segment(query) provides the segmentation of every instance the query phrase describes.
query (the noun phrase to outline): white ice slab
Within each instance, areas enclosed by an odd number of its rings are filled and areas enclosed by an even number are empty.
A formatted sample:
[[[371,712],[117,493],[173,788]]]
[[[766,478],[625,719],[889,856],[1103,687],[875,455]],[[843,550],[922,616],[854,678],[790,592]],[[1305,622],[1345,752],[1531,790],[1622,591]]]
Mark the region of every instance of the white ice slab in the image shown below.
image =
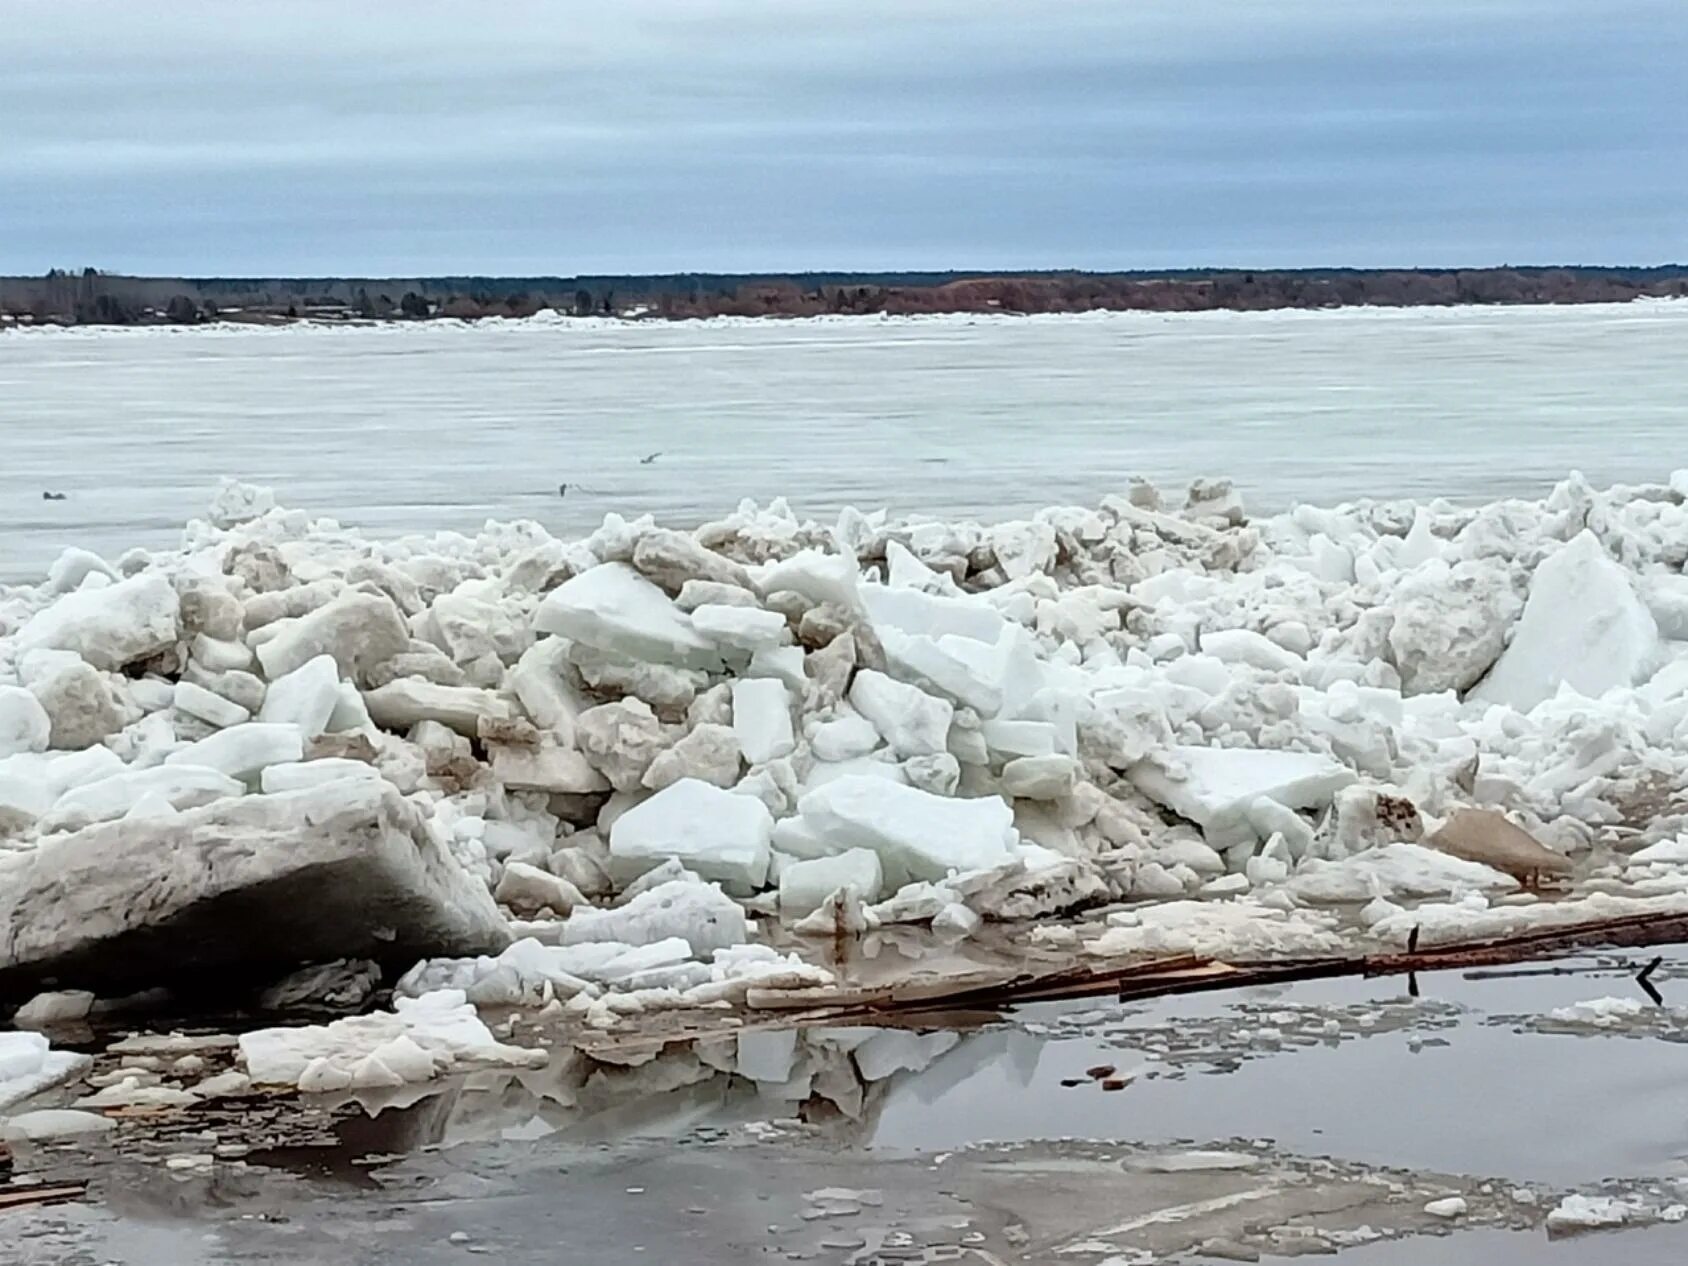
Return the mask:
[[[1596,698],[1611,688],[1638,685],[1657,667],[1662,654],[1658,629],[1651,613],[1638,596],[1626,570],[1610,558],[1594,533],[1586,530],[1536,568],[1526,605],[1507,647],[1488,674],[1470,692],[1467,698],[1485,704],[1503,704],[1525,713],[1558,692],[1562,683],[1586,696]]]
[[[1209,842],[1220,848],[1257,837],[1248,809],[1262,795],[1293,809],[1316,809],[1328,805],[1336,791],[1357,780],[1353,770],[1317,753],[1251,749],[1174,746],[1161,755],[1138,763],[1129,772],[1130,780],[1150,798],[1203,827]]]
[[[1010,806],[999,797],[955,800],[877,778],[857,775],[836,779],[803,795],[798,808],[806,828],[839,851],[857,847],[873,849],[880,857],[887,886],[895,888],[912,881],[942,879],[953,870],[985,869],[1014,859],[1018,838]]]
[[[753,796],[739,795],[695,779],[682,779],[620,815],[610,829],[611,864],[624,879],[640,874],[673,857],[702,878],[719,881],[731,893],[747,896],[762,887],[767,875],[773,819],[766,806]]]
[[[548,595],[536,609],[533,625],[536,632],[566,636],[595,647],[628,656],[697,669],[719,670],[722,662],[716,646],[696,630],[689,619],[659,587],[625,563],[606,563],[574,577]]]

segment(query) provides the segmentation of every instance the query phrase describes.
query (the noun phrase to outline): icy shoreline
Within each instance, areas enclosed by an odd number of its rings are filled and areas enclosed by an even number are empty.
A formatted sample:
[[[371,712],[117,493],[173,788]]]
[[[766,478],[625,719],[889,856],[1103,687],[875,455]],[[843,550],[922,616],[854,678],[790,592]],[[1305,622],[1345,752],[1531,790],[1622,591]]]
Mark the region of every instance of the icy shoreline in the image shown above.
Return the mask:
[[[123,937],[194,947],[198,969],[260,989],[295,965],[286,937],[248,937],[255,903],[287,896],[276,923],[322,908],[297,956],[381,958],[411,1011],[250,1042],[251,1076],[323,1089],[397,1084],[477,1061],[520,1062],[463,1004],[532,1007],[606,1030],[653,1010],[738,1007],[751,990],[826,987],[823,944],[909,922],[959,942],[988,920],[1036,920],[1035,942],[1090,955],[1349,953],[1604,917],[1688,907],[1688,853],[1674,799],[1688,765],[1688,474],[1660,485],[1596,490],[1574,476],[1541,501],[1310,508],[1251,522],[1229,483],[1200,483],[1167,504],[1153,487],[1000,525],[911,520],[847,511],[830,525],[801,520],[778,500],[682,533],[612,515],[587,539],[563,543],[529,521],[382,542],[277,506],[268,491],[230,483],[173,552],[65,553],[43,584],[0,588],[0,988],[21,1003],[42,983],[103,996],[142,985]],[[351,864],[360,901],[321,906]],[[1538,901],[1536,880],[1571,886],[1567,900]],[[37,1000],[42,1014],[89,1005]]]

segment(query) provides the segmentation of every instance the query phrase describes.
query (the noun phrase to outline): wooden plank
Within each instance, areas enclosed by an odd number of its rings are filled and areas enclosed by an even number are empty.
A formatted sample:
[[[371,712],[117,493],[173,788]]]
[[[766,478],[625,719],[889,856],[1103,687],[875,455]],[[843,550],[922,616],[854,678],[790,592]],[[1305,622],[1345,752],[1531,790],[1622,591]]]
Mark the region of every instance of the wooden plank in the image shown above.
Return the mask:
[[[86,1183],[16,1188],[0,1190],[0,1212],[15,1209],[43,1206],[81,1198],[86,1192]]]

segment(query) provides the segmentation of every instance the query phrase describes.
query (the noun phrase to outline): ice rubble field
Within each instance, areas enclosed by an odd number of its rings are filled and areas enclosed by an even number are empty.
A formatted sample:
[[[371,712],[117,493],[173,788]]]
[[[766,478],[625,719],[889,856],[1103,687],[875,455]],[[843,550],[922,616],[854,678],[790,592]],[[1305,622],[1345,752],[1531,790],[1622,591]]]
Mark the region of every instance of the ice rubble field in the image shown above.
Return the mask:
[[[497,1043],[475,1005],[540,1007],[604,1029],[652,1009],[735,1006],[754,989],[824,987],[827,970],[769,945],[772,924],[823,938],[906,922],[964,939],[988,920],[1037,920],[1033,939],[1088,955],[1358,953],[1420,932],[1425,944],[1688,905],[1688,838],[1672,815],[1688,749],[1688,471],[1664,485],[1595,489],[1573,476],[1543,501],[1309,506],[1251,523],[1228,483],[1198,483],[1175,508],[1144,483],[1094,509],[1059,507],[995,526],[844,512],[834,525],[801,520],[780,500],[683,533],[612,515],[586,540],[559,542],[531,521],[381,542],[277,506],[268,491],[230,482],[171,553],[66,551],[41,584],[0,589],[0,990],[53,983],[15,1018],[21,1027],[83,1014],[102,996],[169,982],[177,953],[260,986],[301,961],[373,956],[400,972],[395,1011],[241,1037],[246,1079],[319,1091],[419,1081],[465,1064],[527,1065],[543,1055]],[[63,1059],[29,1034],[0,1035],[0,1092],[64,1076]],[[1570,873],[1568,894],[1543,901],[1519,880]]]

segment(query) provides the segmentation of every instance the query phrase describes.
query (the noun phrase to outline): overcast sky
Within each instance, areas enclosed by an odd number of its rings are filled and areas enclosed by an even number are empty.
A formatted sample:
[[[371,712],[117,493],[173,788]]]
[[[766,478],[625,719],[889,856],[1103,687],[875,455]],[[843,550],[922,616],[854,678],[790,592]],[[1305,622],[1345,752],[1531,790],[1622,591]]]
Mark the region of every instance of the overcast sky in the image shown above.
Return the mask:
[[[0,272],[40,272],[53,265],[165,274],[522,274],[813,269],[1646,263],[1688,260],[1688,0],[553,0],[549,3],[269,0],[262,3],[0,0]]]

